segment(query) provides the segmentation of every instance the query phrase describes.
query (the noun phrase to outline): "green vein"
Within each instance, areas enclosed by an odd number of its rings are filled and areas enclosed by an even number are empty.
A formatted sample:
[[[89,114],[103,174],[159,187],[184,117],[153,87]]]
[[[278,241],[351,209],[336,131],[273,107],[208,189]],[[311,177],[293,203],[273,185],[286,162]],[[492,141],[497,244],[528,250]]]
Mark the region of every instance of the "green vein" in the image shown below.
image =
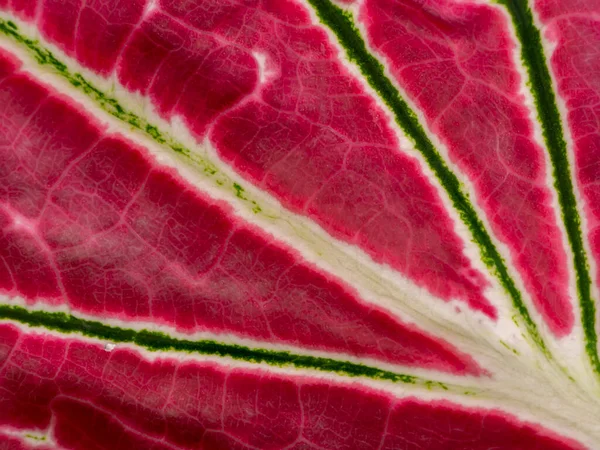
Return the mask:
[[[65,313],[38,311],[31,311],[21,307],[0,304],[0,318],[16,321],[34,327],[40,327],[69,334],[79,333],[89,337],[112,341],[118,343],[132,343],[152,351],[178,351],[212,356],[225,357],[252,363],[266,363],[273,366],[283,367],[287,366],[331,372],[350,377],[360,377],[419,385],[431,388],[449,389],[446,384],[409,375],[397,373],[362,364],[328,358],[294,354],[286,351],[279,351],[255,348],[234,344],[228,344],[212,340],[190,340],[174,338],[166,334],[154,331],[126,329],[107,325],[101,322],[82,319]]]
[[[521,46],[521,57],[529,77],[529,86],[533,95],[545,142],[548,149],[553,168],[554,186],[557,192],[562,216],[573,255],[577,287],[585,338],[586,351],[596,373],[600,376],[600,362],[598,354],[595,320],[596,309],[591,294],[591,280],[585,252],[574,190],[570,174],[566,142],[563,135],[562,124],[553,89],[550,75],[544,54],[540,32],[535,25],[533,15],[526,1],[522,0],[495,0],[505,6],[512,18]]]
[[[426,134],[417,117],[385,74],[384,67],[367,49],[365,43],[355,25],[351,13],[345,11],[328,0],[308,0],[315,10],[320,20],[334,32],[350,60],[356,64],[367,81],[394,114],[395,120],[408,137],[412,139],[416,149],[421,153],[450,198],[461,219],[469,229],[476,244],[480,249],[483,261],[491,272],[496,276],[512,300],[513,305],[520,316],[533,340],[549,359],[551,356],[530,315],[519,291],[516,287],[501,256],[495,247],[489,235],[468,198],[455,174],[451,171]]]

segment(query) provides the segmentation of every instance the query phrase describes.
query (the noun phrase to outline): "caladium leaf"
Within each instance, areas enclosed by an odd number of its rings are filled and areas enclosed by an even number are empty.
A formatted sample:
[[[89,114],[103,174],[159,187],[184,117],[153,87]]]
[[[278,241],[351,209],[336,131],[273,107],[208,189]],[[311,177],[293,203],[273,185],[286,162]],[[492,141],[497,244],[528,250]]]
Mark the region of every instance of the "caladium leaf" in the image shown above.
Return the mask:
[[[599,364],[596,323],[598,238],[596,221],[597,75],[598,6],[593,2],[436,0],[284,0],[272,1],[196,0],[0,0],[0,378],[0,448],[180,448],[579,449],[600,446]]]

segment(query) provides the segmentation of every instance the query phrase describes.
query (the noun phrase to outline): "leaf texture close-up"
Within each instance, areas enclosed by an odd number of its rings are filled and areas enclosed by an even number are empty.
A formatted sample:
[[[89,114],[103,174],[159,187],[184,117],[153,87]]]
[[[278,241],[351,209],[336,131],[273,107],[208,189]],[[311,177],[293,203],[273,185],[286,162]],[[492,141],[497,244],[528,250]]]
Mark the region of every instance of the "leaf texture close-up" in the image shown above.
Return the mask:
[[[600,450],[600,2],[596,0],[0,0],[0,450],[201,449]]]

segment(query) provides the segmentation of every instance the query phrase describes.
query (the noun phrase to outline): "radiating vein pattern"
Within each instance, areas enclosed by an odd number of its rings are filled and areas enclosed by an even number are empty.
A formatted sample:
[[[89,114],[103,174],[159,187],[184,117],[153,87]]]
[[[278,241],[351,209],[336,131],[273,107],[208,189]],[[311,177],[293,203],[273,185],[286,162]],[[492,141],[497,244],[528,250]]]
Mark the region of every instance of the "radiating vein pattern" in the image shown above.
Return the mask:
[[[359,246],[377,262],[386,263],[442,299],[462,299],[472,308],[495,318],[497,313],[483,293],[488,284],[483,275],[473,267],[462,251],[464,244],[453,230],[453,223],[443,207],[441,200],[415,159],[403,153],[380,108],[342,64],[323,30],[311,24],[308,12],[290,0],[275,4],[246,6],[234,1],[202,1],[197,4],[174,1],[158,1],[153,9],[144,12],[139,2],[122,12],[127,18],[114,18],[103,10],[117,1],[106,2],[71,2],[70,10],[83,12],[62,14],[63,2],[41,2],[36,18],[43,35],[86,66],[105,76],[114,75],[125,88],[148,97],[163,118],[181,117],[199,140],[208,136],[222,158],[244,176],[278,198],[289,209],[312,218],[336,238]],[[77,37],[91,7],[109,24],[101,30],[93,33],[94,46],[76,47]],[[123,21],[137,25],[126,29],[121,25],[118,42],[113,28]]]
[[[9,54],[0,56],[3,139],[0,153],[2,185],[0,189],[0,288],[9,295],[21,295],[31,302],[40,300],[57,305],[65,304],[78,311],[102,317],[156,322],[184,332],[204,331],[232,332],[251,338],[333,350],[460,373],[479,371],[470,357],[461,356],[446,345],[398,321],[375,306],[368,306],[339,282],[309,266],[294,253],[231,214],[227,206],[211,200],[184,183],[172,172],[159,167],[147,154],[118,135],[106,133],[73,104],[18,71]]]
[[[546,450],[599,448],[600,401],[590,361],[599,374],[594,307],[587,261],[600,262],[600,192],[596,190],[600,147],[599,8],[591,0],[555,1],[498,0],[494,4],[470,0],[13,0],[0,0],[0,449],[275,449]]]

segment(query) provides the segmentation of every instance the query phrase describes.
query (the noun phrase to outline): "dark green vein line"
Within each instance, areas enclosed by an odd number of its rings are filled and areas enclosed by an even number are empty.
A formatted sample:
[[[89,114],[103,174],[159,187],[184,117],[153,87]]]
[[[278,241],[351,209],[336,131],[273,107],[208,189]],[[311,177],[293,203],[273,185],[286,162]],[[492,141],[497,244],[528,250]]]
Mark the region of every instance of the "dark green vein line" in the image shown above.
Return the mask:
[[[351,377],[361,377],[410,384],[420,384],[430,388],[435,387],[448,389],[444,383],[422,379],[422,378],[393,372],[362,364],[328,358],[294,354],[290,352],[255,348],[234,344],[228,344],[212,340],[194,340],[178,339],[163,333],[154,331],[126,329],[107,325],[101,322],[82,319],[65,313],[38,311],[31,311],[21,307],[0,304],[0,319],[16,321],[34,327],[40,327],[68,334],[79,333],[89,337],[120,343],[132,343],[152,351],[176,351],[221,357],[226,357],[251,363],[266,363],[273,366],[303,368],[335,373]]]
[[[600,362],[598,354],[595,320],[596,309],[591,294],[591,280],[585,252],[574,190],[570,174],[566,143],[563,135],[562,124],[553,89],[550,75],[544,54],[540,32],[535,25],[533,14],[525,0],[496,0],[505,6],[512,18],[521,46],[521,56],[529,77],[529,86],[533,95],[538,115],[542,125],[543,134],[553,168],[554,186],[557,192],[568,239],[573,253],[573,259],[576,275],[576,280],[585,338],[586,351],[596,373],[600,376]]]
[[[321,22],[332,30],[349,57],[358,67],[370,85],[391,110],[397,123],[407,135],[414,141],[415,147],[423,156],[448,194],[461,219],[469,229],[482,254],[482,259],[488,268],[498,279],[511,298],[514,307],[523,321],[531,337],[541,350],[550,358],[549,352],[523,301],[521,294],[515,285],[500,254],[495,247],[488,233],[462,188],[457,176],[451,171],[427,136],[416,115],[402,98],[399,92],[385,74],[383,66],[367,49],[364,41],[355,26],[351,15],[327,0],[308,0],[315,10]]]

